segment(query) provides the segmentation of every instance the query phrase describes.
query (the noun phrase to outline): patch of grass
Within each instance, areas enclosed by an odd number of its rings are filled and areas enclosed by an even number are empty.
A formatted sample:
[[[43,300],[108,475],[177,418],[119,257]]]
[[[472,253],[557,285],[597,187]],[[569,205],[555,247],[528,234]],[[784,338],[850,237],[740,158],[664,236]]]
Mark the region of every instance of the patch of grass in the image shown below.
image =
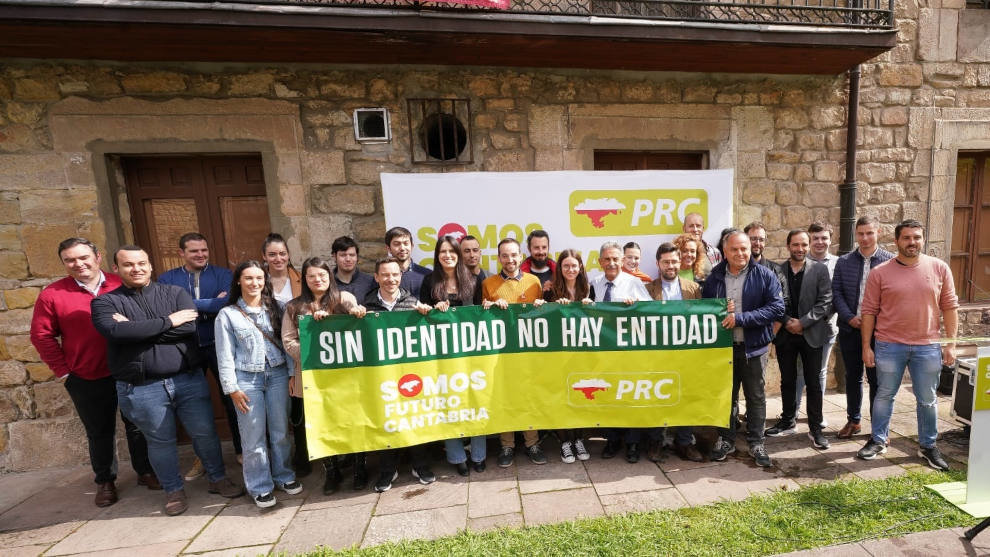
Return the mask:
[[[361,556],[428,555],[432,556],[499,555],[714,555],[750,556],[766,555],[874,538],[890,537],[913,532],[975,524],[975,520],[922,486],[926,484],[965,480],[965,472],[917,473],[881,480],[850,480],[825,483],[793,491],[782,491],[737,502],[725,502],[699,507],[631,514],[519,529],[504,529],[483,533],[462,532],[458,535],[431,541],[408,541],[337,553],[329,550],[313,552],[311,556],[348,555]]]

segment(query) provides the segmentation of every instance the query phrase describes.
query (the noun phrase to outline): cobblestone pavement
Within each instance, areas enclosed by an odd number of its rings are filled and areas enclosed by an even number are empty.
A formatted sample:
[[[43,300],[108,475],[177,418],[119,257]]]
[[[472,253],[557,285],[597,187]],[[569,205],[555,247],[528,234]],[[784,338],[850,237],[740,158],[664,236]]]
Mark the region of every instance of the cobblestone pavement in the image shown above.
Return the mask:
[[[768,439],[767,446],[775,465],[768,469],[757,468],[747,455],[741,434],[738,453],[722,463],[689,463],[671,455],[658,465],[645,460],[629,465],[622,457],[601,461],[602,440],[590,441],[591,461],[562,464],[553,435],[542,442],[550,462],[539,467],[518,453],[514,466],[501,470],[493,462],[497,439],[490,439],[488,471],[463,478],[437,456],[433,466],[438,482],[424,487],[412,479],[407,466],[400,468],[400,480],[385,494],[345,489],[332,496],[322,496],[319,472],[301,479],[306,488],[299,496],[280,495],[277,507],[259,511],[248,497],[229,500],[207,493],[205,478],[186,483],[190,509],[176,518],[163,515],[164,495],[136,486],[135,474],[124,462],[117,482],[121,501],[103,510],[93,505],[94,486],[88,465],[4,475],[0,482],[0,552],[9,557],[28,555],[249,555],[304,552],[322,545],[334,548],[363,547],[406,538],[434,538],[468,531],[549,523],[630,512],[703,505],[720,500],[740,500],[755,494],[853,476],[870,479],[894,476],[924,465],[916,454],[914,403],[909,386],[903,387],[895,404],[891,448],[885,457],[870,461],[857,460],[854,453],[865,443],[865,434],[847,442],[833,438],[845,421],[845,394],[831,392],[825,396],[825,411],[832,448],[824,452],[812,448],[804,421],[800,422],[797,435]],[[817,550],[806,555],[977,555],[987,553],[990,541],[964,549],[957,530],[945,530]],[[944,441],[939,445],[955,467],[965,465],[967,449]],[[940,400],[940,432],[960,429],[949,415],[949,399]],[[769,399],[767,414],[771,421],[780,413],[780,399]],[[240,468],[229,454],[228,472],[240,483]],[[183,465],[192,461],[191,451],[183,447]],[[369,471],[373,482],[377,472],[372,461]]]

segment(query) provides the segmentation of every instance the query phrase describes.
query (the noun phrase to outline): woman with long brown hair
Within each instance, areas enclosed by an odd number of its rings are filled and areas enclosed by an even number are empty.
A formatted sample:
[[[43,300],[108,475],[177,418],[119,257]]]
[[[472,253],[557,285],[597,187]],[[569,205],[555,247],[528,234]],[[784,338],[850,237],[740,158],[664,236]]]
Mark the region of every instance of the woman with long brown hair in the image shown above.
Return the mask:
[[[269,274],[271,279],[273,295],[275,299],[285,304],[301,294],[301,274],[291,265],[290,256],[285,239],[279,233],[269,233],[263,243],[262,254],[265,265],[265,269]]]

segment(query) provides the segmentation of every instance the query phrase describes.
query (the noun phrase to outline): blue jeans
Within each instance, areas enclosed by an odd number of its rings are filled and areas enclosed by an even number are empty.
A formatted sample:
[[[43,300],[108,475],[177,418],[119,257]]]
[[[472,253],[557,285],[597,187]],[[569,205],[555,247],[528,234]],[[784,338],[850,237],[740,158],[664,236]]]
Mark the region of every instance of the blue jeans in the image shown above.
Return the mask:
[[[468,459],[463,442],[462,438],[454,438],[445,440],[446,457],[449,464],[459,464],[464,462]],[[487,436],[483,435],[470,437],[470,460],[475,463],[486,461],[486,448]]]
[[[291,443],[288,436],[289,410],[288,372],[285,364],[274,368],[266,367],[265,372],[248,372],[235,370],[238,387],[250,399],[248,412],[239,416],[237,421],[243,450],[243,471],[246,489],[253,496],[272,492],[276,485],[280,486],[295,481],[295,475],[290,465],[291,453]]]
[[[912,381],[912,387],[917,403],[916,408],[919,436],[919,443],[922,448],[934,448],[937,435],[937,400],[936,391],[942,364],[941,349],[939,344],[917,345],[909,345],[884,342],[876,340],[875,356],[878,382],[877,395],[873,406],[872,436],[875,441],[883,443],[887,440],[890,420],[892,414],[894,397],[900,387],[905,367],[909,370]]]
[[[116,383],[118,402],[122,413],[138,427],[147,439],[149,460],[166,493],[176,492],[183,488],[183,479],[180,474],[176,441],[176,418],[178,418],[191,438],[195,452],[204,465],[209,481],[214,482],[225,478],[225,467],[222,459],[220,442],[215,430],[214,419],[207,382],[201,369],[138,386],[120,381]]]

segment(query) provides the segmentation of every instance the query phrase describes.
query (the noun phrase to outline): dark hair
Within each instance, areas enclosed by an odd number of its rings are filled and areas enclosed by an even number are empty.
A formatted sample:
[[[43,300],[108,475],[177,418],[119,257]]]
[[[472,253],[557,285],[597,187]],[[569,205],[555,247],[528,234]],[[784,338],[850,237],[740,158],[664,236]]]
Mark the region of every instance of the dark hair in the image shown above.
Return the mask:
[[[471,235],[466,235],[461,238],[460,243],[462,243],[466,241],[472,240],[480,243],[480,242],[475,236]]]
[[[270,275],[261,262],[254,260],[249,260],[241,263],[234,269],[229,290],[227,305],[235,305],[242,296],[241,288],[239,281],[242,274],[246,269],[257,268],[263,271],[265,283],[261,293],[261,301],[263,310],[267,313],[272,326],[274,339],[281,341],[282,309],[274,298]]]
[[[188,241],[207,241],[205,236],[197,232],[189,232],[181,236],[178,243],[179,248],[184,250]]]
[[[94,255],[98,255],[98,250],[96,245],[92,241],[79,237],[71,237],[60,242],[57,249],[57,255],[61,261],[61,253],[66,250],[80,245],[84,245],[90,248]]]
[[[279,243],[283,244],[288,252],[288,247],[284,238],[281,234],[272,232],[268,234],[265,239],[262,246],[262,255],[265,255],[269,246],[274,243]],[[265,261],[262,268],[268,274],[268,266],[267,261]],[[287,268],[294,269],[291,260],[287,264]]]
[[[789,246],[790,243],[793,236],[800,234],[804,234],[808,235],[810,241],[810,234],[806,231],[802,229],[791,229],[788,233],[785,244]]]
[[[828,232],[831,236],[834,232],[833,226],[829,223],[819,221],[815,221],[810,224],[807,230],[809,234],[824,232]]]
[[[439,261],[440,251],[444,243],[449,244],[456,254],[457,260],[454,272],[457,290],[457,297],[463,304],[468,305],[473,302],[475,292],[476,279],[463,263],[460,253],[460,245],[455,236],[446,235],[437,240],[434,251],[434,265],[431,273],[432,287],[430,294],[433,303],[448,300],[446,285],[447,277]]]
[[[880,223],[878,218],[874,216],[870,215],[865,215],[858,218],[855,224],[854,228],[858,228],[859,226],[868,225],[878,228]]]
[[[399,265],[399,262],[393,259],[386,258],[382,258],[375,261],[375,273],[378,274],[379,270],[382,265],[390,263],[394,263],[400,266],[400,272],[401,270],[401,265]]]
[[[514,238],[508,237],[499,241],[497,245],[497,252],[500,253],[502,245],[510,243],[513,243],[519,246],[519,241]]]
[[[119,252],[124,251],[146,251],[139,246],[135,245],[125,245],[120,247],[115,251],[113,255],[113,259],[114,265],[117,265],[117,256]]]
[[[730,227],[722,230],[720,236],[717,248],[721,254],[723,259],[725,259],[724,243],[727,238],[732,235],[736,233],[742,234],[746,235],[748,241],[748,234],[734,227]]]
[[[566,287],[566,283],[561,270],[561,265],[566,258],[575,258],[579,264],[579,272],[575,282],[575,298],[579,300],[583,299],[589,296],[590,292],[590,288],[582,258],[580,251],[572,249],[565,249],[558,254],[557,263],[557,272],[554,273],[551,285],[551,290],[553,299],[568,298],[570,295]]]
[[[660,244],[656,252],[656,260],[659,261],[662,255],[668,253],[676,252],[680,256],[680,250],[678,246],[673,243],[669,242],[665,242]]]
[[[302,265],[301,291],[299,296],[289,302],[286,309],[294,319],[299,315],[306,306],[317,301],[314,294],[306,281],[306,274],[310,268],[315,267],[325,270],[329,275],[329,283],[327,291],[323,294],[318,302],[319,307],[331,313],[344,313],[341,303],[341,297],[328,262],[318,257],[312,257],[305,260]]]
[[[758,221],[753,221],[744,227],[743,231],[748,235],[751,230],[757,229],[761,229],[766,230],[766,226],[762,222]]]
[[[916,228],[921,229],[924,233],[924,227],[918,220],[912,219],[908,219],[901,221],[897,226],[896,224],[894,232],[895,240],[899,239],[901,231],[906,228]]]
[[[331,253],[335,255],[338,252],[346,251],[353,247],[359,256],[359,247],[353,238],[346,236],[340,236],[334,240],[332,244]]]
[[[623,253],[626,250],[633,248],[641,250],[641,248],[639,244],[635,242],[631,241],[630,241],[623,246]]]
[[[528,249],[531,243],[534,238],[546,238],[549,244],[549,234],[545,230],[537,229],[530,232],[526,240]]]
[[[407,229],[403,227],[393,227],[386,232],[385,239],[385,244],[389,246],[394,238],[398,237],[409,237],[411,242],[412,236],[411,232]]]

